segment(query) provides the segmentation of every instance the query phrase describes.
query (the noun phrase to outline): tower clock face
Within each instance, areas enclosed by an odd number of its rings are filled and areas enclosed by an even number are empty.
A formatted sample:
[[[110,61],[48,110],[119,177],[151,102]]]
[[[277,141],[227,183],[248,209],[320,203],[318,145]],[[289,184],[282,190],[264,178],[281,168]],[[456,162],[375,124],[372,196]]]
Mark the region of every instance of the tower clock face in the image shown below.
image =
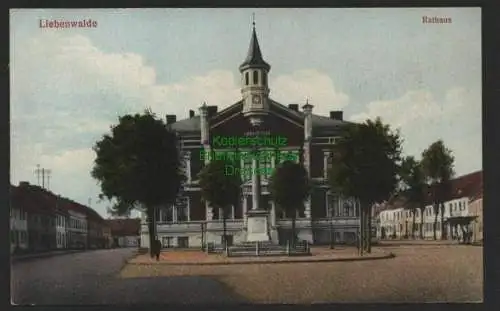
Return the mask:
[[[260,104],[261,100],[260,96],[256,95],[253,95],[252,100],[253,103],[256,104]]]

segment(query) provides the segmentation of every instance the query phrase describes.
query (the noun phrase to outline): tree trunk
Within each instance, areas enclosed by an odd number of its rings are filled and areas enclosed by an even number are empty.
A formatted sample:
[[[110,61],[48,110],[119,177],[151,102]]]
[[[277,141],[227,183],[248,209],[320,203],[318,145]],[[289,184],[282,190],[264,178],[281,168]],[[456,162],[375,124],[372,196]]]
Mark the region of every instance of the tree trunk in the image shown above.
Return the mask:
[[[296,213],[295,210],[292,214],[292,228],[291,232],[292,234],[292,238],[290,242],[290,245],[293,247],[295,247],[296,238],[295,237],[295,223],[296,217]]]
[[[442,240],[446,240],[447,238],[447,231],[445,230],[444,221],[444,204],[442,203],[440,203],[441,211],[441,238]]]
[[[367,213],[367,253],[371,253],[372,231],[372,218],[371,216],[372,204],[368,205],[366,213]]]
[[[333,225],[333,216],[331,214],[333,213],[330,213],[330,249],[334,249],[335,239],[335,237]]]
[[[225,250],[227,246],[227,234],[226,213],[226,208],[224,208],[223,210],[222,208],[223,224],[223,246]]]
[[[421,208],[420,211],[421,216],[420,219],[420,229],[419,227],[420,235],[420,239],[424,240],[423,230],[424,218],[424,214],[425,208]]]
[[[147,207],[146,206],[146,211],[148,224],[149,238],[149,248],[151,257],[155,256],[154,255],[154,249],[156,237],[156,225],[155,212],[155,208]]]
[[[433,230],[433,239],[436,240],[437,240],[437,223],[439,211],[439,207],[435,206],[434,207],[435,217],[434,221]]]
[[[362,256],[363,256],[363,252],[364,230],[364,216],[362,203],[360,203],[359,210],[359,222],[358,241],[358,247],[359,255]]]
[[[409,235],[408,230],[408,222],[405,216],[405,239],[407,239]]]
[[[416,218],[416,209],[413,209],[412,222],[412,233],[411,235],[413,240],[415,240]]]

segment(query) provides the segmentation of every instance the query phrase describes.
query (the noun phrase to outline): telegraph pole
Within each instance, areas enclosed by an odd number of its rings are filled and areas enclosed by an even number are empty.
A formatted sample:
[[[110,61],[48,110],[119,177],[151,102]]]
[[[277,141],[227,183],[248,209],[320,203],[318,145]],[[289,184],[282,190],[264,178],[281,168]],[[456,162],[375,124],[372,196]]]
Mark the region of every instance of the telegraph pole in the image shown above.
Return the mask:
[[[50,183],[50,178],[51,170],[46,170],[45,173],[46,171],[47,179],[47,190],[51,189],[50,188],[50,186],[48,185],[50,185],[49,181]]]
[[[37,176],[37,185],[40,186],[40,172],[41,174],[40,164],[35,165],[38,167],[35,169],[35,173]]]
[[[42,168],[41,169],[40,164],[37,164],[37,168],[35,169],[35,173],[37,176],[37,185],[40,186],[40,177],[42,178],[42,182],[41,187],[45,189],[45,179],[47,179],[47,190],[49,186],[49,184],[51,171],[50,169]]]

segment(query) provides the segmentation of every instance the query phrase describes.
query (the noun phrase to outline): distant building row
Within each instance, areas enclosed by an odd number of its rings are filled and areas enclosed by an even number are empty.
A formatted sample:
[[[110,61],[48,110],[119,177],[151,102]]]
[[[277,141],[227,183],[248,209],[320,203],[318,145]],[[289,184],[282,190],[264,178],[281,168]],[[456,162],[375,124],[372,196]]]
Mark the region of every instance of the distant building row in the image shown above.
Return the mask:
[[[462,240],[464,236],[468,234],[471,242],[478,242],[483,240],[483,176],[482,171],[479,171],[459,177],[451,181],[451,190],[444,203],[444,211],[443,224],[441,218],[441,210],[437,216],[436,235],[440,240],[442,229],[446,230],[446,235],[448,239],[457,239]],[[391,198],[389,202],[378,207],[377,216],[377,236],[381,239],[397,239],[410,238],[412,233],[413,221],[413,212],[404,194]],[[423,206],[425,206],[423,213],[418,209],[415,210],[415,235],[419,238],[421,226],[424,239],[432,239],[434,235],[434,223],[436,218],[436,214],[432,205],[432,188],[429,188]]]
[[[102,218],[96,211],[91,208],[55,194],[41,187],[30,184],[22,181],[18,186],[11,186],[10,193],[11,204],[10,209],[10,227],[11,253],[37,252],[53,250],[74,249],[94,249],[127,246],[137,246],[140,226],[139,220],[131,219],[123,220],[119,219],[107,220]]]

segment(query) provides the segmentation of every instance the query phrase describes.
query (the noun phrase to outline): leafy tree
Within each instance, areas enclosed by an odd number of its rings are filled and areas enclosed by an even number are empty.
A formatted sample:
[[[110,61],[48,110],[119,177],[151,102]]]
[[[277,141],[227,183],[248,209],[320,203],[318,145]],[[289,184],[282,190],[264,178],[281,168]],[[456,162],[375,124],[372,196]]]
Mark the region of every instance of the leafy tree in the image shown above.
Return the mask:
[[[435,216],[433,232],[433,237],[435,241],[437,238],[436,229],[437,231],[437,221],[439,212],[441,212],[441,238],[446,240],[446,231],[444,227],[444,203],[449,196],[451,191],[451,180],[454,175],[454,157],[451,150],[447,148],[442,140],[438,140],[430,145],[422,154],[422,164],[426,177],[430,183],[432,192],[433,208],[434,208]]]
[[[337,144],[337,151],[334,157],[332,167],[329,173],[329,181],[331,189],[336,189],[346,197],[353,197],[358,198],[361,204],[360,222],[361,226],[361,251],[371,252],[371,214],[372,206],[376,203],[386,201],[397,189],[401,149],[401,139],[399,133],[391,130],[390,126],[383,123],[378,117],[375,121],[369,120],[361,124],[350,124]]]
[[[310,194],[311,186],[307,171],[302,164],[289,161],[284,161],[274,170],[269,182],[270,193],[273,200],[279,207],[280,209],[285,211],[286,215],[291,215],[292,221],[292,237],[291,241],[292,246],[295,246],[296,238],[295,225],[297,212],[304,208],[304,203]]]
[[[421,215],[420,220],[420,238],[423,238],[423,216],[425,208],[425,195],[426,187],[425,180],[421,164],[420,162],[415,160],[414,156],[409,156],[404,158],[401,166],[400,177],[402,184],[402,193],[405,197],[408,208],[412,211],[413,220],[412,229],[412,238],[415,238],[416,220],[416,211],[420,210]]]
[[[202,198],[214,207],[222,209],[223,223],[223,243],[225,247],[227,244],[227,233],[226,222],[229,210],[232,205],[237,205],[241,197],[241,176],[234,174],[227,174],[226,166],[237,164],[232,162],[231,160],[213,160],[200,171],[199,176],[199,184],[201,188],[201,192]]]
[[[146,213],[148,221],[151,253],[156,237],[156,226],[154,214],[157,206],[174,204],[184,178],[180,161],[176,134],[168,129],[163,121],[157,118],[151,111],[147,110],[144,114],[126,115],[119,118],[118,124],[111,127],[111,134],[106,134],[94,146],[96,157],[91,174],[100,184],[101,190],[100,199],[107,199],[115,203],[110,212],[115,215],[128,215],[132,209],[143,209]]]

